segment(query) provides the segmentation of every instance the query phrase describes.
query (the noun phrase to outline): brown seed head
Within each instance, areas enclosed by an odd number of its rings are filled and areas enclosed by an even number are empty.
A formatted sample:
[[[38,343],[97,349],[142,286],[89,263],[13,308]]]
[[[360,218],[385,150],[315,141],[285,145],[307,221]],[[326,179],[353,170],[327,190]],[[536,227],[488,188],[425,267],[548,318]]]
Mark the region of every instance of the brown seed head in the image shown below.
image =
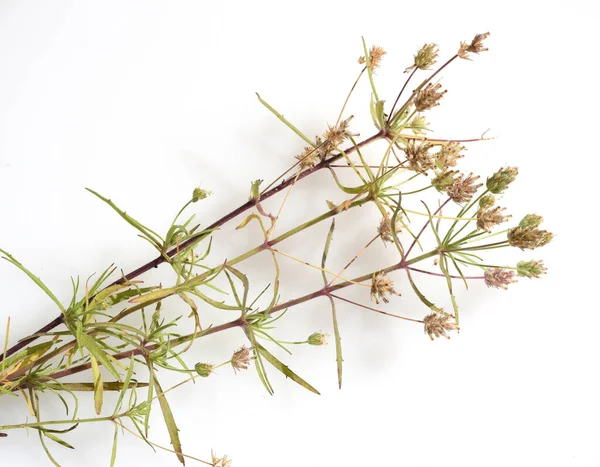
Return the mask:
[[[382,219],[379,226],[378,225],[377,231],[379,235],[383,242],[388,242],[392,243],[394,241],[392,233],[391,218],[388,212]],[[397,233],[401,231],[402,227],[402,224],[398,219],[395,224],[395,232]]]
[[[319,149],[310,146],[306,146],[301,154],[295,156],[299,163],[299,169],[302,171],[313,167],[321,161]]]
[[[382,47],[377,46],[373,45],[369,52],[369,67],[371,71],[373,71],[380,67],[383,57],[386,53]],[[358,60],[358,64],[366,64],[365,56],[361,56]]]
[[[238,370],[244,370],[248,369],[250,362],[254,357],[250,355],[250,350],[246,346],[242,346],[242,347],[234,352],[231,360],[231,364],[236,374]]]
[[[451,199],[457,203],[461,204],[470,201],[473,196],[482,185],[481,183],[476,183],[480,176],[474,176],[472,173],[467,176],[463,174],[458,174],[455,178],[453,184],[447,188],[446,192]]]
[[[445,337],[449,339],[450,337],[447,333],[447,331],[459,331],[459,328],[452,316],[442,312],[433,312],[424,318],[424,327],[425,333],[429,335],[430,339],[434,341],[434,338]]]
[[[405,154],[411,170],[420,173],[425,173],[426,171],[434,168],[434,160],[431,154],[427,151],[433,146],[427,142],[419,142],[415,140],[410,140],[404,150]]]
[[[426,87],[420,90],[414,100],[415,109],[420,112],[430,109],[439,105],[439,101],[447,91],[440,91],[442,85],[438,83],[434,85],[432,83],[428,83]]]
[[[485,270],[484,277],[485,283],[488,287],[501,288],[506,290],[509,284],[517,282],[514,271],[500,268],[490,268]]]
[[[470,59],[468,53],[474,53],[478,54],[481,52],[489,50],[483,46],[483,41],[491,34],[488,32],[476,35],[470,44],[462,41],[457,54],[460,58],[466,59]]]
[[[507,237],[510,245],[520,248],[521,250],[528,249],[534,249],[545,245],[551,241],[553,237],[553,234],[545,230],[538,229],[537,227],[524,227],[518,226],[509,230]]]
[[[382,271],[376,273],[372,275],[371,295],[371,299],[375,301],[378,305],[382,299],[384,303],[388,303],[390,301],[384,295],[394,294],[399,295],[394,289],[392,280]]]
[[[500,224],[506,221],[512,217],[509,215],[504,215],[505,208],[495,207],[496,208],[486,209],[482,208],[477,211],[477,228],[486,231],[490,233],[493,226]]]
[[[438,46],[432,43],[430,44],[424,44],[414,57],[414,64],[404,70],[407,72],[415,68],[423,70],[427,70],[436,63],[436,59],[438,55],[439,51]]]
[[[353,117],[351,116],[346,119],[341,121],[336,127],[329,125],[328,124],[328,128],[323,135],[324,139],[328,142],[334,147],[335,147],[342,143],[343,141],[351,136],[357,136],[349,131],[349,124]]]
[[[441,170],[445,170],[451,167],[455,167],[459,158],[465,157],[460,153],[466,148],[459,143],[454,141],[446,144],[441,148],[439,152],[435,154],[435,158],[436,164]]]
[[[215,467],[229,467],[232,465],[232,461],[225,455],[223,458],[218,458],[213,452],[212,454],[212,466]]]

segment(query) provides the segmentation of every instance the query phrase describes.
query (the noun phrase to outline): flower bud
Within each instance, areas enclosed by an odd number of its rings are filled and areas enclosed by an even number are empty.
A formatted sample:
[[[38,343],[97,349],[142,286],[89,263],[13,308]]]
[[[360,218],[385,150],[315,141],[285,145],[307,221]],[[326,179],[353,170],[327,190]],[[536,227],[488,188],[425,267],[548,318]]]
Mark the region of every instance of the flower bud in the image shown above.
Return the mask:
[[[543,261],[530,260],[532,261],[520,261],[517,265],[517,274],[520,276],[530,278],[539,278],[541,274],[546,274],[547,269],[543,265]]]
[[[541,230],[534,227],[525,227],[518,226],[508,230],[507,238],[511,246],[515,246],[523,250],[526,249],[534,249],[545,245],[551,241],[553,237],[553,234],[545,230]]]
[[[539,226],[543,221],[543,219],[541,216],[534,214],[528,214],[520,221],[519,226],[525,228],[532,227],[530,228],[535,228]]]
[[[212,364],[204,363],[197,363],[195,366],[195,370],[198,374],[199,376],[203,377],[207,377],[211,374],[213,370],[213,366]]]
[[[489,178],[487,179],[486,186],[489,191],[494,194],[500,194],[507,188],[509,184],[513,182],[518,174],[518,169],[515,167],[507,167],[501,169]]]
[[[327,334],[325,334],[319,331],[320,332],[315,332],[309,336],[307,342],[311,345],[318,346],[325,345],[327,344],[326,340]]]
[[[207,198],[212,192],[202,189],[198,187],[193,190],[192,201],[195,202],[199,201],[199,200]]]
[[[484,209],[488,209],[492,207],[495,203],[495,199],[493,195],[489,194],[484,196],[480,199],[479,204],[480,208]]]

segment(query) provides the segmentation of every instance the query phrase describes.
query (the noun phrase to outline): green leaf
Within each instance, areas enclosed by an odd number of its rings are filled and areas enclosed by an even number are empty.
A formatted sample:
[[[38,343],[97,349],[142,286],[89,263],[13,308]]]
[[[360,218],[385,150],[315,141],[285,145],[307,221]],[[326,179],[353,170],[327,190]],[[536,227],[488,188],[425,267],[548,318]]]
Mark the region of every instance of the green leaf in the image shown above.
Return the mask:
[[[96,358],[92,355],[90,355],[94,384],[94,400],[96,413],[100,416],[103,403],[103,383],[98,364]]]
[[[332,297],[328,295],[332,308],[332,316],[336,348],[336,357],[337,369],[338,383],[340,390],[342,385],[342,371],[343,359],[342,354],[341,339],[336,312],[335,303]],[[326,262],[335,227],[335,219],[333,219],[326,240],[321,264],[322,270],[321,271],[325,287],[327,285],[327,278],[324,270],[326,265]]]
[[[178,433],[179,430],[176,424],[169,404],[156,377],[154,375],[154,383],[165,423],[167,427],[172,445],[176,453],[178,460],[185,466],[185,459],[182,452],[182,448]],[[155,370],[151,369],[152,373]]]
[[[113,445],[111,455],[110,467],[114,467],[116,459],[117,452],[118,432],[119,427],[116,422],[114,425],[115,430],[114,433]]]
[[[146,293],[129,300],[130,303],[143,304],[150,304],[175,294],[178,291],[178,287],[172,287],[168,288],[164,288]]]
[[[51,298],[61,311],[62,313],[66,313],[66,309],[64,307],[57,298],[43,282],[26,268],[11,255],[3,249],[0,249],[0,253],[4,255],[3,258],[21,270],[39,287]]]
[[[320,394],[316,389],[303,379],[295,373],[287,366],[280,361],[257,342],[255,343],[256,347],[261,355],[273,366],[281,372],[287,377],[291,379],[295,382],[301,386],[314,393],[320,396]]]
[[[70,449],[74,449],[74,447],[68,443],[57,436],[51,433],[44,430],[42,430],[45,436],[57,443],[65,447]]]
[[[142,224],[117,207],[110,199],[104,197],[90,188],[86,188],[86,190],[93,194],[107,204],[114,210],[128,223],[148,238],[153,245],[160,251],[161,251],[163,240],[161,236],[157,233]]]
[[[90,355],[96,358],[98,362],[102,363],[107,369],[115,378],[119,380],[121,379],[119,374],[114,367],[110,360],[108,355],[100,346],[95,340],[83,332],[78,335],[78,342],[89,351]]]
[[[316,144],[308,138],[297,128],[286,119],[283,115],[278,112],[270,105],[264,100],[261,97],[257,92],[256,94],[260,102],[269,110],[281,121],[312,147]]]

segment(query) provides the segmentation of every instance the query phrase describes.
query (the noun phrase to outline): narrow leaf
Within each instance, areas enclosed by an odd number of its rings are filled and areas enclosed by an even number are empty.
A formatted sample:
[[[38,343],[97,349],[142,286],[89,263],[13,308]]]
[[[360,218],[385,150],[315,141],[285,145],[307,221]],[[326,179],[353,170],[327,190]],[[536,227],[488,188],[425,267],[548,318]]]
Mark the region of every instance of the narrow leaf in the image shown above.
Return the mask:
[[[287,366],[280,361],[257,342],[256,345],[259,352],[269,363],[281,372],[287,377],[291,379],[295,382],[301,386],[314,393],[320,396],[320,394],[316,389],[303,379],[295,373]]]
[[[185,459],[183,455],[180,439],[178,434],[179,430],[176,424],[170,407],[168,402],[156,377],[154,377],[154,383],[165,423],[167,427],[172,445],[176,453],[178,460],[185,466]]]

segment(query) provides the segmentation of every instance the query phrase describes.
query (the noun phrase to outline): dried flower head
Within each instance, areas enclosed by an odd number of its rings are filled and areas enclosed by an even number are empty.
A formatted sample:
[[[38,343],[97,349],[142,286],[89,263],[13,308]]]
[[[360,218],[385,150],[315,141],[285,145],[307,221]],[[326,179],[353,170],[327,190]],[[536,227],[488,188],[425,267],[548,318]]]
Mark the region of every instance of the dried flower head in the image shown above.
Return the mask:
[[[349,132],[349,124],[353,117],[351,116],[346,119],[341,121],[337,126],[328,125],[328,128],[323,135],[324,139],[334,147],[335,147],[342,143],[343,141],[351,136],[357,136]]]
[[[393,288],[393,282],[382,270],[372,275],[371,294],[371,299],[375,301],[378,305],[381,299],[385,303],[389,303],[389,301],[386,297],[386,295],[394,294],[399,295]]]
[[[383,242],[388,242],[392,243],[394,241],[391,222],[391,218],[388,212],[382,219],[377,229],[379,235]],[[398,220],[396,220],[395,225],[395,232],[398,233],[402,230],[402,223]]]
[[[219,458],[213,453],[211,453],[212,457],[212,466],[215,467],[230,467],[232,464],[231,460],[227,458],[226,454],[223,458]]]
[[[465,157],[460,153],[466,148],[457,142],[453,141],[442,146],[439,152],[435,154],[435,158],[436,164],[441,170],[445,170],[451,167],[455,167],[459,158]]]
[[[478,54],[481,52],[489,50],[483,46],[483,41],[491,34],[488,32],[481,34],[477,34],[471,42],[470,44],[462,41],[457,54],[460,58],[465,59],[470,59],[468,53],[474,53]]]
[[[416,140],[410,140],[404,149],[405,154],[411,170],[420,173],[425,173],[426,171],[434,168],[434,160],[432,156],[429,152],[432,146],[429,142],[419,142]]]
[[[512,217],[509,215],[504,215],[505,208],[497,207],[489,209],[480,208],[477,212],[477,228],[483,230],[487,231],[489,233],[491,232],[491,228],[506,221]]]
[[[234,352],[231,361],[231,365],[236,373],[239,370],[244,370],[248,369],[250,362],[254,357],[250,355],[250,350],[246,346],[242,346],[242,347]]]
[[[553,237],[553,234],[545,230],[541,230],[536,227],[524,227],[518,226],[509,230],[507,236],[510,245],[520,248],[521,250],[528,249],[534,249],[545,245],[551,241]]]
[[[515,277],[515,271],[501,268],[489,268],[485,270],[484,277],[485,283],[488,287],[501,288],[506,290],[509,284],[517,282],[517,280]]]
[[[467,176],[460,174],[454,178],[454,183],[447,188],[446,191],[449,197],[455,202],[461,204],[470,201],[473,196],[482,185],[481,183],[476,183],[480,177],[478,176],[474,176],[472,173]]]
[[[424,318],[424,327],[425,333],[429,335],[430,339],[434,341],[434,338],[445,337],[449,339],[450,337],[447,333],[447,331],[459,331],[459,328],[452,316],[442,312],[433,312]]]
[[[513,182],[518,174],[518,169],[515,167],[506,167],[501,169],[486,180],[486,186],[489,191],[494,194],[500,194],[507,188],[509,184]]]
[[[525,228],[530,227],[534,228],[539,226],[543,221],[543,217],[535,214],[528,214],[520,221],[519,226]]]
[[[442,85],[438,83],[434,85],[432,83],[428,83],[426,87],[420,90],[417,94],[414,100],[415,109],[420,112],[430,109],[439,105],[439,101],[447,91],[440,91]]]
[[[199,376],[204,377],[208,377],[213,371],[214,366],[212,364],[206,363],[197,363],[195,366],[195,370]]]
[[[193,190],[192,201],[192,202],[196,202],[207,197],[212,194],[212,192],[198,187]]]
[[[327,338],[329,334],[323,333],[319,331],[320,332],[315,332],[310,335],[307,340],[308,344],[316,346],[327,345]]]
[[[369,52],[369,67],[371,71],[373,71],[380,67],[383,57],[386,53],[382,47],[377,46],[373,45]],[[358,60],[358,64],[365,64],[366,61],[364,56],[361,56]]]
[[[520,261],[517,265],[517,274],[520,276],[530,278],[539,278],[541,274],[546,274],[547,270],[543,265],[543,261],[539,260],[532,260],[530,261]]]
[[[436,63],[436,59],[438,55],[439,51],[437,44],[429,43],[431,44],[424,44],[422,48],[414,56],[414,64],[404,70],[408,73],[410,70],[415,69],[427,70]]]
[[[299,163],[299,167],[301,171],[311,168],[318,164],[321,160],[318,148],[307,146],[301,154],[295,156]]]

